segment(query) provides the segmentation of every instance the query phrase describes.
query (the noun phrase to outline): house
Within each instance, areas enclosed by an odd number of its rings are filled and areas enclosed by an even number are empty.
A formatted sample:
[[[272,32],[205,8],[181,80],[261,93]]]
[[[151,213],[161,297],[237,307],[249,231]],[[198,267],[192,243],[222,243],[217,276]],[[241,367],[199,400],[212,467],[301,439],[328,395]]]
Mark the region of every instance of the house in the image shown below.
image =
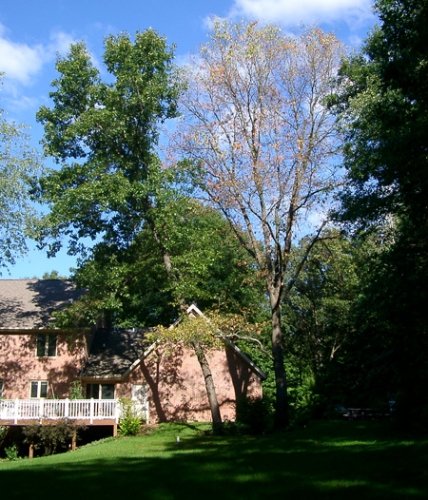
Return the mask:
[[[124,397],[132,398],[148,422],[174,421],[210,421],[211,415],[201,369],[193,351],[180,344],[169,350],[146,340],[147,329],[119,329],[93,328],[66,331],[53,328],[53,313],[60,310],[79,297],[80,292],[75,289],[72,283],[64,280],[0,280],[0,398],[0,424],[23,425],[32,418],[44,419],[65,417],[79,419],[91,425],[116,425],[118,416],[117,399]],[[224,347],[208,351],[207,356],[211,369],[223,419],[235,420],[235,401],[243,395],[262,396],[261,382],[266,376],[241,350],[220,333]],[[76,382],[82,385],[84,399],[70,400],[72,389]],[[192,316],[204,314],[193,304],[186,312]]]

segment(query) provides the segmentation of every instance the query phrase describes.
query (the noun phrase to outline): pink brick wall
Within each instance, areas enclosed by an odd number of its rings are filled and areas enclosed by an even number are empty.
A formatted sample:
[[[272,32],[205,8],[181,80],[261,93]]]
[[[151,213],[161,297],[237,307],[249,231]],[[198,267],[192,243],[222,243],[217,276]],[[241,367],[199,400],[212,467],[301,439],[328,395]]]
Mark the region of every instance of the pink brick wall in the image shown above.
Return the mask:
[[[31,381],[48,381],[48,397],[64,398],[69,396],[70,383],[77,379],[85,353],[83,342],[74,340],[69,343],[65,334],[58,334],[57,341],[57,351],[55,357],[36,357],[36,346],[37,334],[0,334],[0,378],[3,382],[3,398],[8,399],[20,398],[25,399],[30,398],[30,387]]]
[[[211,421],[211,416],[204,381],[199,363],[193,351],[180,346],[174,348],[154,351],[137,368],[124,383],[116,384],[115,397],[130,397],[132,384],[146,384],[149,390],[150,418],[151,423],[166,421]],[[77,379],[85,354],[84,341],[75,339],[71,343],[65,334],[58,334],[57,355],[53,357],[36,357],[36,344],[37,334],[0,334],[0,379],[3,383],[3,398],[8,399],[29,399],[31,381],[48,381],[48,398],[65,398],[70,396],[70,384]],[[207,355],[213,376],[223,420],[235,420],[235,399],[245,395],[262,397],[261,381],[231,349],[225,347],[211,352]],[[108,380],[93,380],[98,383],[109,383]]]
[[[174,421],[211,421],[211,416],[203,376],[196,356],[191,350],[177,346],[171,351],[158,351],[151,354],[130,377],[128,382],[117,387],[117,397],[130,396],[131,384],[147,384],[149,388],[150,422]],[[235,420],[235,402],[237,398],[246,395],[257,397],[262,397],[261,382],[248,366],[229,349],[224,348],[219,350],[211,351],[207,356],[211,369],[223,420]]]

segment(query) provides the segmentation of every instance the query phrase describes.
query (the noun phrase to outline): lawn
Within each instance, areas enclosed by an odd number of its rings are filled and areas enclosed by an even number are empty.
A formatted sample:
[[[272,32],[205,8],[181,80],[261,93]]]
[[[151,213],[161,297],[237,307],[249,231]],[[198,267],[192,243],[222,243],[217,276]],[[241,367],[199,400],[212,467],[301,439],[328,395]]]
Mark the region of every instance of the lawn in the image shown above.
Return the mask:
[[[0,463],[1,491],[6,498],[77,499],[113,499],[137,496],[150,500],[182,499],[191,500],[195,498],[225,500],[230,499],[341,499],[428,499],[428,439],[397,435],[391,432],[389,425],[381,422],[319,422],[310,422],[309,427],[263,436],[214,436],[206,432],[207,426],[188,424],[164,424],[154,429],[150,434],[133,438],[112,439],[85,446],[76,451],[54,456]],[[180,442],[175,441],[179,434]]]

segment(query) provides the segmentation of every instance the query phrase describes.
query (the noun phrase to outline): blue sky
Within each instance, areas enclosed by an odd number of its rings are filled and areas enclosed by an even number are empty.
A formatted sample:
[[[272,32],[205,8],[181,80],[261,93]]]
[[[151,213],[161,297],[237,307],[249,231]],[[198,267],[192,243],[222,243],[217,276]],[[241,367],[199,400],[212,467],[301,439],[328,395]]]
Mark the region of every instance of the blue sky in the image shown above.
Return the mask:
[[[0,3],[0,72],[5,73],[0,94],[0,108],[4,110],[8,119],[28,125],[33,146],[39,148],[44,129],[35,121],[35,114],[41,105],[49,105],[50,82],[57,76],[54,69],[56,54],[66,55],[69,43],[81,40],[85,41],[95,60],[102,63],[103,40],[106,36],[124,31],[133,34],[151,27],[167,38],[169,44],[176,44],[177,62],[196,50],[206,40],[210,17],[215,16],[232,19],[258,20],[281,25],[286,30],[303,23],[308,24],[316,23],[325,30],[332,31],[349,47],[357,47],[376,21],[371,9],[371,0],[146,0],[15,0]],[[63,275],[69,275],[69,268],[74,266],[74,259],[61,252],[56,258],[48,259],[43,251],[38,251],[30,241],[31,251],[7,271],[3,271],[3,278],[41,277],[45,271],[57,270]]]

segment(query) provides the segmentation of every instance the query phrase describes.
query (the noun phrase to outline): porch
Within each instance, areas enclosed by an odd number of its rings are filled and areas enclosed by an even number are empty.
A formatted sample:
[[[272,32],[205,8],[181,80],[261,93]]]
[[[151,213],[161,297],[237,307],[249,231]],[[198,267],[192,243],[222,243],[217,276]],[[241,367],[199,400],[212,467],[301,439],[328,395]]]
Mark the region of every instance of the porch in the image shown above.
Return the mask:
[[[75,400],[65,399],[24,399],[0,400],[0,425],[29,425],[39,423],[53,424],[55,420],[67,419],[73,420],[80,424],[91,425],[117,425],[120,417],[120,404],[118,399],[79,399]],[[141,418],[148,422],[148,404],[147,406],[138,408]]]

